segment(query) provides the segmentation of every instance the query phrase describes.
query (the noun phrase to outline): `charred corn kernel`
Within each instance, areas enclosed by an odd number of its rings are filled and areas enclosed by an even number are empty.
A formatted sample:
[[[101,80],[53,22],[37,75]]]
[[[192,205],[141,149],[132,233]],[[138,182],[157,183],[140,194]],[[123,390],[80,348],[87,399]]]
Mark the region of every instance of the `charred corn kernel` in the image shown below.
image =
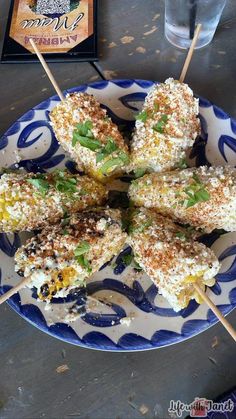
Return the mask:
[[[67,96],[65,100],[59,103],[50,113],[50,117],[55,134],[62,147],[67,151],[76,162],[81,170],[83,170],[88,174],[100,181],[106,183],[110,178],[117,177],[124,173],[126,166],[129,162],[128,149],[121,134],[116,126],[107,115],[106,110],[102,109],[99,103],[93,96],[86,93],[74,93]]]
[[[122,232],[121,225],[121,215],[119,210],[105,209],[94,209],[71,215],[67,225],[63,223],[48,227],[39,234],[29,240],[25,245],[18,249],[15,255],[15,269],[18,274],[22,276],[31,278],[30,287],[36,287],[39,299],[50,301],[51,297],[65,297],[73,289],[78,287],[85,286],[87,280],[92,274],[96,272],[115,255],[121,251],[126,239],[126,233]]]
[[[66,212],[71,213],[83,210],[88,206],[99,205],[103,204],[107,196],[107,192],[103,186],[94,180],[87,177],[88,176],[73,175],[65,171],[60,170],[55,172],[47,174],[42,174],[24,173],[19,171],[14,173],[6,173],[1,176],[0,181],[0,232],[28,231],[45,227],[49,223],[54,223],[61,219]]]
[[[191,147],[200,130],[200,123],[197,117],[198,113],[198,100],[194,98],[192,90],[185,84],[169,78],[164,83],[155,85],[148,94],[144,103],[143,109],[136,117],[136,121],[134,133],[131,144],[131,150],[129,170],[153,172],[159,172],[169,170],[177,167],[180,162],[185,156],[185,152],[187,148]]]
[[[229,166],[221,167],[209,167],[203,166],[198,168],[192,168],[159,174],[155,173],[147,175],[133,182],[129,191],[129,195],[135,205],[154,209],[159,213],[169,216],[175,220],[185,224],[186,223],[210,233],[213,229],[223,229],[227,231],[236,231],[236,169]]]
[[[214,283],[214,277],[219,270],[220,265],[212,250],[190,238],[187,230],[175,224],[169,219],[151,210],[144,208],[134,210],[130,227],[130,231],[129,242],[133,249],[135,258],[137,262],[149,276],[158,288],[159,292],[164,296],[175,311],[179,310],[186,307],[191,299],[196,299],[200,301],[198,296],[193,286],[196,282],[203,290],[206,284],[212,286]]]

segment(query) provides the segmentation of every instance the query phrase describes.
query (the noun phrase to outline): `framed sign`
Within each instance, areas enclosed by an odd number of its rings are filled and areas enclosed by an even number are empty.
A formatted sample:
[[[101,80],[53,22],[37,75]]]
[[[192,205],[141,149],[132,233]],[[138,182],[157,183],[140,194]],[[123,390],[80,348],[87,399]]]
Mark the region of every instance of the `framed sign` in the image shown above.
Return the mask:
[[[97,0],[91,0],[13,0],[11,6],[7,26],[1,60],[4,62],[18,62],[37,61],[32,49],[29,39],[33,38],[41,53],[45,54],[47,61],[75,61],[79,60],[84,61],[93,61],[97,60]]]

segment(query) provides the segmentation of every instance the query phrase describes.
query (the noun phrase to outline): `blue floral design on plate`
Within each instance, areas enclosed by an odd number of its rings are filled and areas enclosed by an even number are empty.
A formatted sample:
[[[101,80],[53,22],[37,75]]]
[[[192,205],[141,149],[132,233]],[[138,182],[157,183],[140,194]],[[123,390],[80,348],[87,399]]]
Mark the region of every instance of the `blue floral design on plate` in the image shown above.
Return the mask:
[[[87,286],[87,290],[78,290],[65,299],[52,300],[53,312],[44,310],[44,303],[37,302],[35,290],[24,289],[10,299],[8,303],[18,313],[36,327],[53,336],[73,344],[100,350],[121,351],[132,351],[156,348],[180,342],[201,332],[218,321],[207,307],[192,301],[187,308],[176,314],[158,293],[157,289],[147,277],[131,268],[126,266],[122,257],[131,253],[131,248],[127,247],[110,262],[104,265]],[[45,171],[65,165],[73,174],[77,172],[76,165],[59,146],[49,123],[49,112],[60,99],[55,95],[39,104],[25,114],[9,128],[0,140],[0,148],[3,152],[0,156],[1,166],[5,166],[5,155],[11,160],[8,166],[12,167],[16,165],[13,152],[17,146],[22,159],[17,165],[29,171]],[[190,158],[197,165],[213,165],[215,156],[227,162],[228,156],[236,167],[236,122],[229,115],[206,99],[199,97],[202,132],[191,151]],[[121,127],[124,132],[132,130],[134,123],[134,115],[141,107],[146,95],[155,82],[144,80],[116,80],[112,81],[101,81],[69,89],[64,93],[85,92],[97,95],[113,120]],[[236,305],[236,233],[225,233],[214,232],[204,236],[200,240],[209,246],[214,246],[218,256],[223,265],[222,271],[217,275],[217,282],[211,289],[211,297],[224,314],[229,313]],[[24,235],[12,235],[0,234],[0,294],[4,293],[20,280],[14,272],[13,256],[16,250],[25,239]],[[57,310],[69,307],[76,304],[81,310],[81,316],[73,323],[68,324],[59,317]],[[95,297],[104,303],[100,311],[93,308],[88,310],[89,297]],[[127,317],[133,318],[129,326],[121,322]],[[211,131],[217,125],[217,135],[212,138]],[[213,153],[206,152],[206,148],[213,149]],[[135,280],[130,282],[130,276],[135,276]],[[124,181],[130,181],[125,176]],[[145,320],[146,327],[142,328]]]

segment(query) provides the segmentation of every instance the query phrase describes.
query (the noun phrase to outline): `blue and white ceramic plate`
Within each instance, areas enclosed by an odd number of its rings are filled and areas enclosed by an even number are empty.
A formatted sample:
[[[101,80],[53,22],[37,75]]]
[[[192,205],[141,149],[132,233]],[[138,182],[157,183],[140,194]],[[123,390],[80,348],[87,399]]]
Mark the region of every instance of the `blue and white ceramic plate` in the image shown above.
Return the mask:
[[[215,324],[217,320],[205,304],[199,305],[193,300],[188,307],[178,313],[174,312],[157,292],[156,288],[147,276],[136,272],[134,277],[131,267],[125,267],[119,255],[110,265],[106,266],[90,279],[88,286],[89,295],[104,302],[99,305],[88,303],[82,317],[69,324],[65,322],[68,307],[76,303],[83,304],[83,293],[72,296],[66,300],[61,299],[53,301],[49,310],[45,311],[45,303],[37,301],[34,291],[25,288],[9,300],[9,305],[30,323],[49,334],[70,343],[95,349],[115,351],[132,351],[155,348],[177,343],[193,336]],[[59,146],[49,124],[48,113],[59,100],[57,96],[53,96],[32,109],[15,122],[0,140],[0,167],[22,167],[28,171],[46,171],[65,166],[71,171],[75,170],[74,164]],[[236,166],[236,123],[222,110],[208,101],[200,98],[200,113],[202,125],[202,134],[190,155],[190,165],[212,164],[219,165],[230,164]],[[154,82],[139,80],[117,80],[99,82],[70,89],[69,92],[78,91],[91,93],[107,108],[112,119],[124,129],[130,131],[134,124],[134,113],[141,108],[146,94],[152,86]],[[212,247],[222,264],[221,272],[217,276],[217,284],[207,291],[212,300],[225,315],[236,306],[236,233],[219,234],[214,233],[201,239],[208,245]],[[19,245],[25,240],[26,234],[12,235],[0,234],[0,292],[4,293],[21,279],[14,272],[14,254]],[[130,247],[123,252],[130,253]]]

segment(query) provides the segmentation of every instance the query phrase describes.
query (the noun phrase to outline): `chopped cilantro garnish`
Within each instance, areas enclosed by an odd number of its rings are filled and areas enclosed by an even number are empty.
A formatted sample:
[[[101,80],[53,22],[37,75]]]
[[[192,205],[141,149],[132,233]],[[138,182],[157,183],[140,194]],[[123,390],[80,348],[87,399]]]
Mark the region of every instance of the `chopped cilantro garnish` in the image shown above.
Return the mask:
[[[86,147],[92,151],[96,151],[96,163],[98,163],[117,150],[117,157],[107,160],[102,166],[100,170],[104,174],[110,171],[113,166],[118,166],[129,163],[128,155],[126,153],[119,149],[112,137],[108,137],[107,143],[104,145],[98,140],[94,137],[91,131],[92,125],[92,121],[87,121],[84,123],[77,124],[76,128],[73,133],[72,146],[75,146],[78,141],[83,147]]]
[[[111,265],[113,269],[120,265],[119,264],[121,261],[126,267],[131,265],[134,269],[138,271],[142,271],[142,269],[139,264],[135,261],[133,252],[132,254],[127,254],[122,256],[118,263],[114,263]]]
[[[66,172],[63,170],[58,170],[54,172],[53,177],[53,181],[55,185],[56,190],[60,191],[58,192],[68,193],[72,193],[77,191],[77,185],[76,187],[77,182],[75,178],[73,177],[68,177],[66,176]]]
[[[77,262],[84,268],[87,269],[87,270],[89,273],[93,271],[92,270],[90,263],[87,258],[83,255],[80,255],[76,257]]]
[[[210,194],[205,189],[201,189],[195,193],[196,199],[197,197],[198,202],[204,202],[209,200],[210,198]]]
[[[95,151],[100,148],[101,148],[101,144],[99,140],[95,139],[93,134],[91,130],[92,126],[92,122],[88,120],[86,122],[82,123],[78,123],[73,133],[72,146],[74,147],[78,141],[83,147],[85,147],[93,151]]]
[[[141,271],[143,270],[138,263],[134,260],[133,261],[133,266],[136,270]]]
[[[104,153],[102,152],[98,152],[96,155],[96,163],[98,163],[104,159],[105,157]]]
[[[149,110],[145,110],[141,112],[135,116],[135,119],[138,120],[143,121],[141,122],[145,123],[149,117],[153,117],[155,116],[155,112],[158,112],[159,110],[159,105],[158,103],[154,103],[154,109],[153,113],[149,108]]]
[[[148,220],[140,226],[132,226],[132,224],[129,228],[129,233],[141,233],[147,228],[152,225],[152,220]]]
[[[101,161],[107,156],[111,154],[118,149],[118,147],[117,145],[111,137],[108,137],[108,140],[105,146],[100,149],[96,156],[96,161],[97,163]]]
[[[122,151],[117,152],[118,156],[119,157],[115,157],[108,160],[103,164],[100,170],[102,174],[106,174],[109,173],[114,166],[121,166],[129,163],[129,159],[128,155],[124,152]]]
[[[92,270],[90,264],[90,263],[86,257],[85,258],[85,253],[87,253],[88,252],[90,248],[90,244],[88,242],[84,241],[82,241],[76,248],[74,251],[74,255],[76,259],[76,260],[80,265],[88,270],[88,272],[91,272]]]
[[[143,121],[141,122],[146,122],[147,118],[148,118],[148,114],[147,111],[143,111],[139,113],[140,114],[135,115],[135,119],[138,120]]]
[[[69,233],[67,229],[64,229],[62,232],[63,235],[68,235]]]
[[[122,258],[121,257],[123,263],[127,266],[129,266],[131,263],[133,259],[133,255],[131,254],[125,254],[127,255],[123,255]]]
[[[147,169],[141,168],[139,168],[134,171],[134,175],[136,179],[141,177],[145,174],[146,170]]]
[[[71,177],[72,178],[65,177],[65,172],[61,171],[60,171],[54,175],[55,187],[59,192],[68,193],[72,193],[77,192],[77,182],[75,178]]]
[[[185,193],[188,197],[189,198],[181,201],[180,202],[181,205],[185,205],[187,208],[191,207],[200,202],[204,202],[209,200],[210,199],[210,195],[207,190],[205,190],[203,185],[201,181],[197,175],[193,173],[193,180],[194,180],[184,191]]]
[[[104,147],[104,153],[106,153],[108,155],[112,153],[116,150],[118,149],[118,147],[116,143],[114,141],[112,137],[108,137],[108,140],[105,146]]]
[[[27,182],[31,183],[44,197],[49,189],[49,183],[48,181],[44,179],[44,175],[37,175],[39,176],[31,179],[27,179]]]
[[[95,151],[99,149],[100,149],[101,145],[100,141],[94,138],[90,138],[86,137],[76,136],[76,141],[79,141],[80,145],[91,150],[91,151]]]
[[[193,206],[197,203],[199,202],[199,201],[196,196],[195,193],[194,193],[191,197],[189,193],[189,197],[188,200],[182,202],[184,203],[181,205],[185,205],[188,208]]]
[[[128,164],[129,162],[129,158],[128,154],[124,153],[126,152],[120,151],[119,150],[119,154],[118,154],[120,159],[121,159],[123,164]]]
[[[88,242],[84,241],[82,241],[76,248],[74,251],[74,254],[76,257],[84,254],[89,251],[90,247],[90,244]]]
[[[186,160],[186,158],[183,158],[178,162],[177,167],[180,169],[184,169],[188,167]]]
[[[166,114],[163,114],[157,123],[152,127],[153,129],[154,130],[160,133],[163,133],[164,131],[165,124],[167,123],[168,117]]]
[[[93,138],[93,134],[92,134],[91,130],[93,126],[92,121],[88,120],[83,123],[80,123],[76,124],[76,128],[75,128],[74,132],[83,137],[86,137]]]
[[[201,180],[199,178],[196,173],[193,173],[193,176],[192,176],[196,183],[200,185],[202,184]]]
[[[139,180],[137,179],[139,178],[135,179],[131,181],[131,185],[135,187],[136,188],[139,184]]]
[[[184,233],[185,232],[179,231],[178,231],[175,233],[176,237],[177,237],[181,239],[186,239],[186,237]]]
[[[114,166],[119,166],[123,165],[123,161],[118,157],[117,158],[113,158],[106,161],[101,168],[101,173],[105,174],[109,173]]]

